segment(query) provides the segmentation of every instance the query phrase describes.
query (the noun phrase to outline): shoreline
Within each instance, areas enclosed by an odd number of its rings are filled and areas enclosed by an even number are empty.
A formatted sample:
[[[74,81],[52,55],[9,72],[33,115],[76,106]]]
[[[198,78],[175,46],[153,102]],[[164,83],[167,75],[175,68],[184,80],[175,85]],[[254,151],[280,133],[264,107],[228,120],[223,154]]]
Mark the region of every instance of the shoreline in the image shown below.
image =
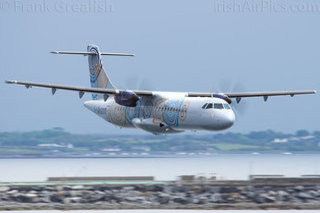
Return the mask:
[[[253,209],[320,209],[320,178],[310,178],[259,178],[246,181],[220,180],[211,180],[201,181],[197,180],[187,181],[143,181],[111,181],[105,182],[101,181],[73,182],[41,182],[44,184],[16,183],[6,183],[6,185],[0,185],[0,210],[55,210],[114,209],[204,209],[226,209],[230,210]]]

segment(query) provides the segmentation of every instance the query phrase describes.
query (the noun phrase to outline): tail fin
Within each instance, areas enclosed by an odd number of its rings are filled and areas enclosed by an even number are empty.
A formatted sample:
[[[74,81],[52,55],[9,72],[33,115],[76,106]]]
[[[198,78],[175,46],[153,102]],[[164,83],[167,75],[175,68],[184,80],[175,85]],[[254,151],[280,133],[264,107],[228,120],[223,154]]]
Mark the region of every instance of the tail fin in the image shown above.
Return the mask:
[[[104,70],[102,63],[101,58],[102,55],[109,56],[134,56],[134,54],[120,53],[110,53],[102,52],[102,54],[99,50],[99,47],[95,45],[88,45],[87,50],[87,52],[65,51],[53,51],[50,53],[57,54],[64,54],[77,55],[81,55],[88,56],[89,69],[90,73],[90,77],[91,87],[94,88],[102,88],[113,89],[115,88],[111,82],[108,76]],[[95,99],[100,99],[104,98],[103,95],[99,94],[92,94],[92,98]]]
[[[108,76],[104,70],[102,63],[101,56],[99,49],[99,47],[95,45],[88,45],[87,50],[88,52],[92,52],[96,54],[88,55],[88,62],[89,66],[90,76],[91,87],[94,88],[104,88],[113,89],[115,88],[111,82]],[[95,99],[102,99],[104,95],[98,94],[92,94],[92,98]]]

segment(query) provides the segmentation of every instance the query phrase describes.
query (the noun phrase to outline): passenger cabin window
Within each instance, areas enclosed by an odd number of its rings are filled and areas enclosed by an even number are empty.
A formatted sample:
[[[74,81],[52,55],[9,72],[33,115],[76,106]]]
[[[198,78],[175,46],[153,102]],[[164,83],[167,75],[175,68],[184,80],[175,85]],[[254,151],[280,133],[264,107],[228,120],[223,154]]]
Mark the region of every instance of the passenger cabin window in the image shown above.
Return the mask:
[[[223,107],[224,109],[223,104],[219,103],[215,103],[214,106],[215,109],[223,109]]]

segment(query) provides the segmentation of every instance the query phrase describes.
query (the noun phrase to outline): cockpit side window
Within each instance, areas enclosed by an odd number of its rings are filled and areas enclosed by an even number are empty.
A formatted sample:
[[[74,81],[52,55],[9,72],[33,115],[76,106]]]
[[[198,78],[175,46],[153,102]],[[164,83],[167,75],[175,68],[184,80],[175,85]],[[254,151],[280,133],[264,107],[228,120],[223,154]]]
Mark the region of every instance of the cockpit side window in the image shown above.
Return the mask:
[[[223,109],[223,107],[224,109],[223,104],[219,103],[215,103],[214,106],[215,109]]]
[[[202,108],[203,109],[205,109],[208,104],[209,103],[207,103],[203,105]]]
[[[213,108],[213,104],[212,103],[208,103],[206,107],[206,109],[208,109]]]
[[[227,109],[231,109],[230,105],[226,104],[224,104],[224,108]]]

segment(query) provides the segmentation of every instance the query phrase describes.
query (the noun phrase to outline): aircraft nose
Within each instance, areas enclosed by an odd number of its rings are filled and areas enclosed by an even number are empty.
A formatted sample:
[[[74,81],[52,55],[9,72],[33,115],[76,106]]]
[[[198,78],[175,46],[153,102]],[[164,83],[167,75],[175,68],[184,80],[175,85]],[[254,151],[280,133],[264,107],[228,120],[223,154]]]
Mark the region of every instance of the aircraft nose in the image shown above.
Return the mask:
[[[225,128],[229,128],[230,127],[234,124],[235,120],[235,115],[233,111],[231,109],[225,116],[223,120],[223,124]]]

